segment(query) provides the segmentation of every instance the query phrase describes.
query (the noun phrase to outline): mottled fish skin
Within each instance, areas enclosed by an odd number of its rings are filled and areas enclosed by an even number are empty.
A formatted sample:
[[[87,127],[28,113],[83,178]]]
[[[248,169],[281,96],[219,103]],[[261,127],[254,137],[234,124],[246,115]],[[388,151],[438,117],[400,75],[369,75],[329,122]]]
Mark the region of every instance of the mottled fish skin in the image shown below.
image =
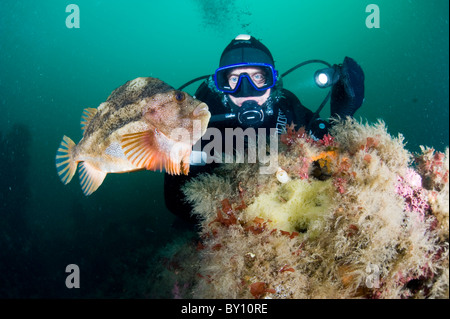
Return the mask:
[[[169,95],[168,101],[172,101],[174,88],[156,78],[147,78],[140,78],[130,81],[113,91],[106,101],[98,107],[97,114],[93,117],[85,131],[82,139],[76,147],[73,155],[77,161],[91,160],[97,163],[96,167],[106,172],[123,172],[142,169],[142,166],[131,165],[122,152],[111,153],[106,151],[112,144],[113,148],[120,143],[122,135],[145,131],[151,129],[150,122],[143,116],[154,100],[159,101]],[[191,98],[191,107],[184,107],[178,110],[181,114],[164,114],[157,123],[151,123],[168,136],[171,130],[180,126],[180,118],[187,116],[199,102]],[[160,104],[158,106],[162,108],[165,106]]]
[[[143,78],[141,77],[127,82],[123,85],[113,91],[104,103],[99,106],[96,116],[93,118],[85,132],[84,137],[88,136],[94,132],[104,129],[109,129],[104,133],[107,135],[133,121],[139,120],[142,116],[142,104],[140,103],[143,99],[151,97],[158,93],[166,93],[175,89],[164,82],[154,78]],[[109,124],[105,128],[105,123]]]
[[[106,173],[117,173],[145,169],[169,168],[168,172],[172,174],[187,173],[189,169],[189,164],[185,162],[194,141],[190,140],[176,141],[169,135],[174,131],[181,128],[192,134],[194,120],[201,122],[202,136],[206,130],[210,115],[205,104],[155,78],[148,77],[135,79],[126,83],[112,92],[108,99],[96,109],[90,109],[85,113],[85,117],[83,137],[77,146],[65,136],[57,154],[57,169],[63,183],[67,184],[71,179],[76,169],[76,163],[81,162],[80,180],[83,176],[87,181],[81,181],[83,190],[87,196],[98,188],[102,182]],[[168,155],[176,143],[179,155]],[[129,149],[124,149],[124,135],[127,143]],[[70,158],[70,170],[68,166],[66,158]],[[146,151],[141,149],[142,145],[146,147]],[[132,161],[129,156],[136,156]],[[157,156],[153,151],[161,153]],[[99,184],[94,187],[90,184]]]
[[[157,79],[151,78],[139,78],[127,82],[123,85],[113,91],[105,102],[100,105],[97,109],[97,113],[90,122],[83,135],[83,138],[89,139],[94,133],[101,132],[101,138],[105,138],[117,130],[132,122],[139,121],[142,117],[142,105],[140,102],[145,98],[151,97],[157,93],[161,93],[168,92],[175,89],[165,83]]]
[[[142,119],[145,98],[149,98],[157,93],[161,93],[168,92],[175,89],[165,83],[155,78],[137,78],[124,84],[112,92],[108,99],[97,108],[97,113],[91,120],[85,130],[82,139],[74,149],[74,157],[76,161],[83,161],[90,160],[96,168],[106,172],[125,172],[140,169],[129,162],[123,152],[119,152],[121,135],[134,132],[144,131],[149,129],[149,125]],[[116,152],[105,152],[111,146],[116,149]]]

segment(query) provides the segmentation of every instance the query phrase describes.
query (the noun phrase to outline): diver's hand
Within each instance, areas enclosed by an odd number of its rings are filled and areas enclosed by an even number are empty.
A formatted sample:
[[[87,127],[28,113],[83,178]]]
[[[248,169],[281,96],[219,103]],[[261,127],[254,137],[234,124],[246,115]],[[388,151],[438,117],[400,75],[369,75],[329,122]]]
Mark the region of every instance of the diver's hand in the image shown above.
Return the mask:
[[[207,155],[205,152],[201,151],[192,151],[190,155],[190,160],[189,164],[193,166],[203,166],[207,164]]]
[[[347,116],[353,116],[356,111],[360,108],[364,100],[364,73],[361,67],[350,57],[345,57],[343,64],[338,66],[339,74],[339,81],[333,86],[332,91],[330,104],[331,106],[331,116],[337,116],[344,118]]]

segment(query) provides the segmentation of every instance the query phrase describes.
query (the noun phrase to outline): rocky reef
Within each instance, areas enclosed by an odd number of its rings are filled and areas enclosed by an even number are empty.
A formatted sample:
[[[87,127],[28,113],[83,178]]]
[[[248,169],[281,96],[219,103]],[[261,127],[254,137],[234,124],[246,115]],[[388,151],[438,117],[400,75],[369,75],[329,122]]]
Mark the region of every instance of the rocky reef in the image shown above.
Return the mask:
[[[195,249],[191,249],[190,266],[180,264],[180,269],[190,269],[191,275],[184,274],[184,283],[177,280],[175,285],[185,287],[182,297],[207,298],[449,298],[448,226],[449,222],[449,149],[442,153],[423,146],[420,155],[406,151],[403,136],[394,137],[389,135],[383,121],[370,125],[349,118],[335,123],[330,133],[321,140],[314,140],[302,129],[288,128],[287,134],[280,136],[279,168],[276,174],[259,174],[259,164],[227,164],[217,169],[211,174],[203,174],[185,185],[184,191],[201,223],[198,242]]]

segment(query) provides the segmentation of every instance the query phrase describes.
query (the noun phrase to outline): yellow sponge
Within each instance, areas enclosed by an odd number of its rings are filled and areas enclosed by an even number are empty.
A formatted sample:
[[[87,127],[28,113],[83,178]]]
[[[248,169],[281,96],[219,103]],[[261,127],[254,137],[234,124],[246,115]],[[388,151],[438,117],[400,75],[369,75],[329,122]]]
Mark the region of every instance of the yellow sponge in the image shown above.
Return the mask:
[[[260,194],[250,206],[246,209],[245,214],[250,220],[255,217],[259,217],[270,221],[269,226],[281,230],[290,232],[294,231],[302,233],[307,233],[308,237],[317,237],[322,229],[324,218],[329,212],[335,189],[332,184],[331,180],[324,181],[295,179],[288,182],[277,187],[273,192],[265,194]]]

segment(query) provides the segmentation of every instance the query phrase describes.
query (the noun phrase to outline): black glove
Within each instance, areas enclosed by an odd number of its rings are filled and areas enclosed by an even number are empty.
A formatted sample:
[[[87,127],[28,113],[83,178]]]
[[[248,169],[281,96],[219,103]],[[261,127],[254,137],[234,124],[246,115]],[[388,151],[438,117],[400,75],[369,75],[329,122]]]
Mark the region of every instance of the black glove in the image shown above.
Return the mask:
[[[361,67],[351,58],[345,57],[343,64],[337,67],[339,71],[339,81],[333,85],[330,104],[331,106],[331,117],[339,116],[343,118],[347,116],[353,116],[357,109],[362,105],[364,98],[364,73]]]

